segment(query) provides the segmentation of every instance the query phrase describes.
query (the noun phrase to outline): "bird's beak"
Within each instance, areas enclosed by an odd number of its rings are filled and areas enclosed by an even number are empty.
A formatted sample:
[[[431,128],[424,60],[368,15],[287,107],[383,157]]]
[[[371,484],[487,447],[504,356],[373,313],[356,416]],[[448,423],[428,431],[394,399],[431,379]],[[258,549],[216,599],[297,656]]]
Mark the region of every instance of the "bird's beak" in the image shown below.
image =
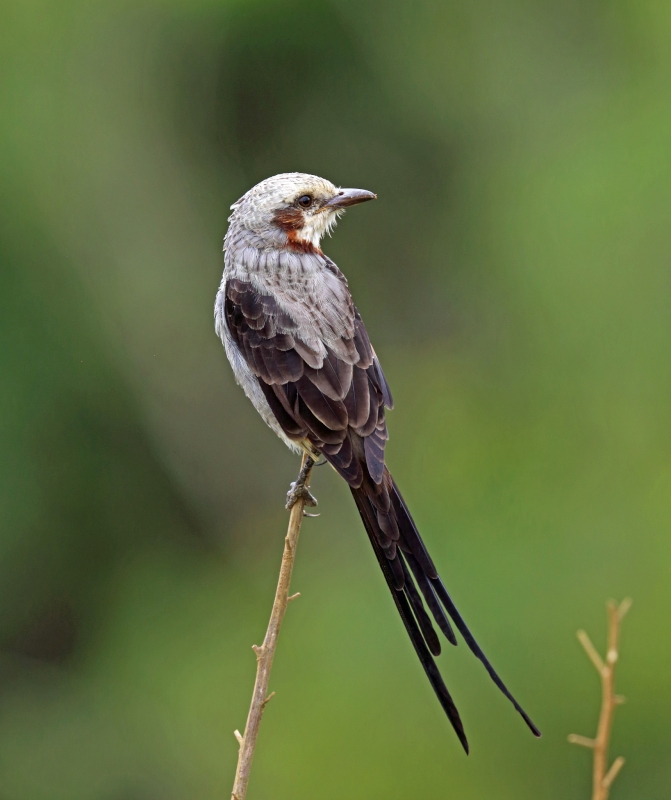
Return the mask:
[[[367,190],[355,189],[341,189],[335,197],[325,203],[323,207],[330,209],[339,209],[344,208],[374,199],[377,199],[377,195]]]

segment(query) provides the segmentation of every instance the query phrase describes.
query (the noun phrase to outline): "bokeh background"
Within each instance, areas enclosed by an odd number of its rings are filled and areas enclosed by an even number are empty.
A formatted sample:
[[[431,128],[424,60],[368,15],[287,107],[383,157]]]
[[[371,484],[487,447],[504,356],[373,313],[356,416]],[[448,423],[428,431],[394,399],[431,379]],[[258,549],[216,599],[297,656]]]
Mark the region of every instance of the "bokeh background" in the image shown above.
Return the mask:
[[[4,0],[0,27],[0,797],[4,800],[205,800],[229,796],[237,753],[233,730],[244,725],[256,664],[251,648],[265,632],[286,524],[283,496],[298,464],[256,416],[233,380],[211,321],[229,205],[253,184],[275,172],[302,170],[379,193],[379,201],[350,211],[325,249],[347,274],[395,394],[388,458],[445,580],[497,668],[545,733],[536,742],[463,644],[439,659],[472,739],[472,756],[465,758],[414,657],[346,489],[327,467],[314,474],[321,516],[305,524],[292,588],[303,595],[286,617],[250,787],[250,798],[398,800],[589,797],[590,754],[565,742],[568,733],[594,734],[599,702],[598,679],[573,635],[584,626],[603,649],[606,597],[635,597],[624,628],[618,687],[629,701],[617,714],[612,753],[628,758],[612,798],[670,798],[671,607],[671,6],[658,0],[417,2],[337,0],[98,0]]]

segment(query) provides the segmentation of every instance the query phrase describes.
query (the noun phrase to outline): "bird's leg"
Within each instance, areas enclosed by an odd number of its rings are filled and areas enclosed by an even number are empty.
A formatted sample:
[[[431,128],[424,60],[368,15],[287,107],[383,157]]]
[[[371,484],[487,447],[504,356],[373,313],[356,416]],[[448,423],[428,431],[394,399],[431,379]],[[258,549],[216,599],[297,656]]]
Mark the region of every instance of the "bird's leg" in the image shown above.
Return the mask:
[[[291,482],[289,491],[287,494],[286,508],[290,510],[299,499],[303,499],[304,505],[312,507],[317,506],[317,501],[309,491],[306,485],[307,478],[315,462],[311,457],[308,457],[303,465],[295,482]]]

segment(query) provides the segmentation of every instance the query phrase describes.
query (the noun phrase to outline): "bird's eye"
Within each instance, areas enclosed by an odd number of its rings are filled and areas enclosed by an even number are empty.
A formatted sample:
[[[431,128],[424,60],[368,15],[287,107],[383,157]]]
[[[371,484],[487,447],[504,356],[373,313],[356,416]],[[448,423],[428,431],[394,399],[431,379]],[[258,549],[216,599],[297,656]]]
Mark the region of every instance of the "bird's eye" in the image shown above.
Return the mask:
[[[301,207],[307,208],[311,206],[313,199],[311,196],[306,194],[300,197],[297,202]]]

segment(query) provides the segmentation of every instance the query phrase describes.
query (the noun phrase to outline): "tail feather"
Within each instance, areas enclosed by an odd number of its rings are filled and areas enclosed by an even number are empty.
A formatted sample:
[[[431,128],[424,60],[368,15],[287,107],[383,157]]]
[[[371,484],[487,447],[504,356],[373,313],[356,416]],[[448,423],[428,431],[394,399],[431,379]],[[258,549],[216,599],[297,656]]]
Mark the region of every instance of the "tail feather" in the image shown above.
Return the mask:
[[[390,590],[400,616],[426,674],[437,697],[465,751],[468,755],[469,746],[459,713],[430,652],[411,610],[405,591],[396,589],[393,575],[388,560],[378,542],[377,529],[377,520],[373,506],[364,489],[351,487],[351,490],[374,551]]]
[[[401,555],[399,559],[401,562],[404,574],[404,591],[409,601],[426,643],[432,655],[437,656],[441,655],[441,647],[440,642],[429,617],[424,607],[420,596],[413,582],[404,559]]]
[[[482,663],[495,684],[510,701],[536,737],[541,733],[507,688],[484,654],[456,607],[438,574],[398,488],[386,468],[382,484],[373,486],[365,479],[359,487],[349,486],[400,615],[434,691],[465,750],[468,754],[468,744],[459,713],[431,655],[440,655],[440,643],[422,601],[422,596],[438,626],[449,641],[456,646],[457,640],[447,615],[449,616],[471,650]],[[400,535],[396,547],[384,549],[380,544],[388,539],[380,525],[381,503],[380,490],[384,486],[390,494],[390,506],[386,516],[392,516]]]
[[[405,558],[432,614],[439,627],[447,639],[452,645],[457,646],[457,641],[456,636],[443,608],[440,603],[432,584],[413,555],[406,553]]]
[[[387,470],[387,475],[391,485],[392,505],[396,513],[397,526],[410,550],[417,560],[425,574],[430,578],[436,578],[438,574],[435,566],[422,540],[406,505],[392,477]]]
[[[454,604],[441,579],[439,577],[432,581],[437,593],[457,628],[473,653],[483,664],[494,683],[509,700],[522,717],[527,725],[535,736],[540,737],[541,732],[522,708],[508,689],[483,652]]]

